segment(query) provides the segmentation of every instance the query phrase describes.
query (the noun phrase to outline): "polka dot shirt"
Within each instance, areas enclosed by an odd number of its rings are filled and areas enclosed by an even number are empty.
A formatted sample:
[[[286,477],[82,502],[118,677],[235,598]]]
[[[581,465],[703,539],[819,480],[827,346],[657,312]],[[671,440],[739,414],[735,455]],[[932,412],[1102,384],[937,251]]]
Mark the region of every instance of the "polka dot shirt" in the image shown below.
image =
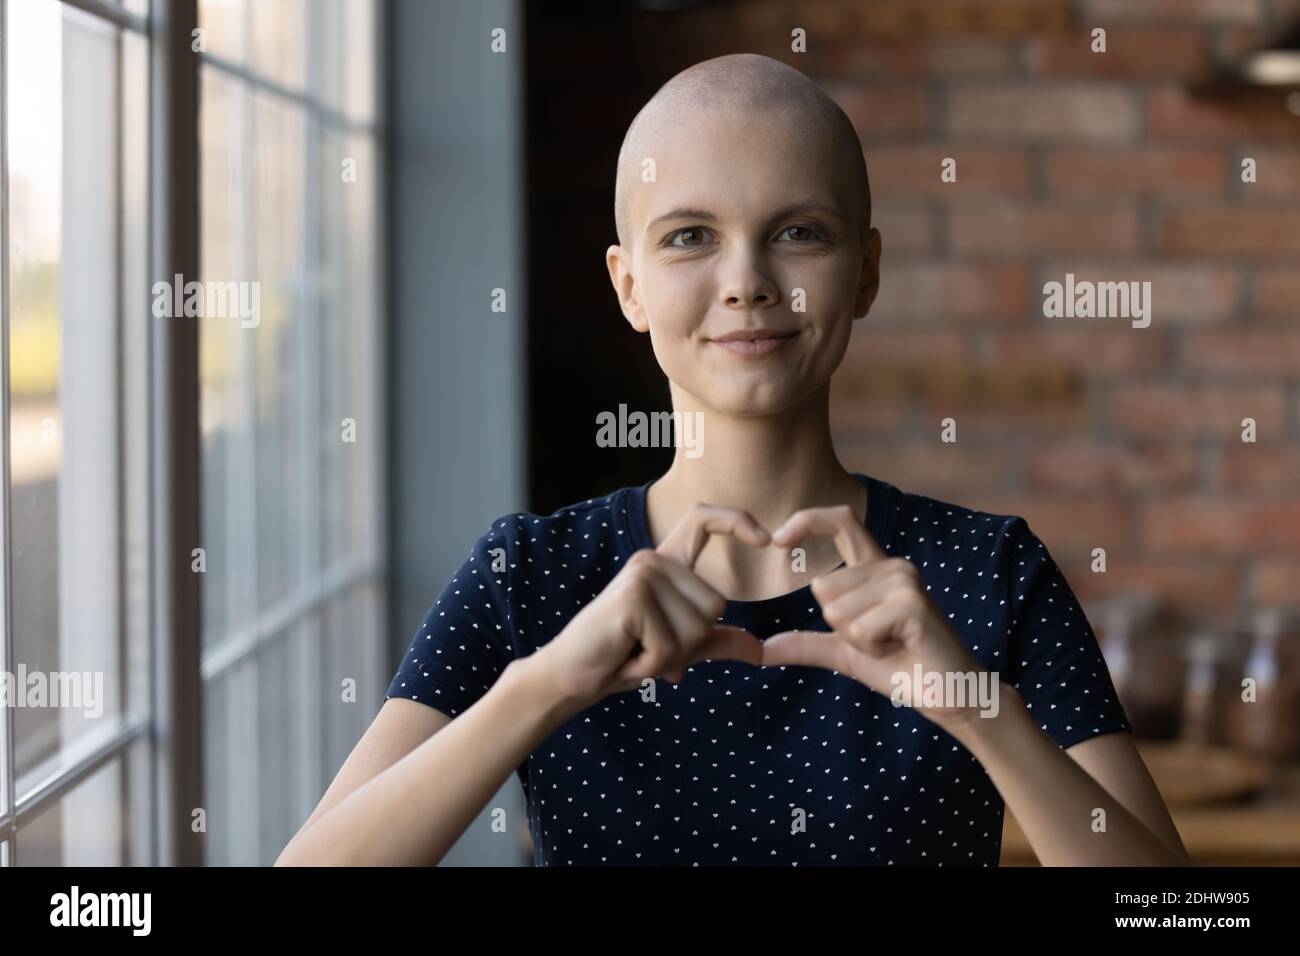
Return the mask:
[[[559,726],[519,767],[537,865],[780,865],[997,865],[1005,805],[984,770],[964,747],[921,715],[837,672],[804,666],[757,667],[730,661],[706,661],[691,668],[678,686],[661,680],[643,690],[611,695]],[[868,490],[867,528],[886,553],[913,561],[931,598],[982,666],[1016,688],[1044,732],[1064,749],[1099,734],[1130,730],[1090,626],[1055,562],[1022,517],[986,514],[900,490],[885,481],[857,474]],[[485,693],[511,659],[532,653],[557,635],[577,611],[601,591],[636,549],[652,547],[645,516],[646,482],[540,516],[522,512],[495,520],[429,610],[386,693],[426,703],[455,718]],[[720,620],[765,637],[790,628],[829,631],[809,586],[771,599],[728,602]]]

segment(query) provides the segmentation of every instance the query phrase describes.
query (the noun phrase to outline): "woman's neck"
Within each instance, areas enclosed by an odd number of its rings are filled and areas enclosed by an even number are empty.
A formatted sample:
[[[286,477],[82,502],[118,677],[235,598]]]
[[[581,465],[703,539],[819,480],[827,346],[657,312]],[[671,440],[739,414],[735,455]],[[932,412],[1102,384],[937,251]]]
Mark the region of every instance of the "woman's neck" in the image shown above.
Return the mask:
[[[646,498],[646,515],[651,537],[658,544],[695,501],[739,508],[748,512],[769,531],[774,531],[794,512],[804,508],[848,504],[862,520],[867,508],[865,487],[838,461],[829,430],[828,388],[809,396],[799,405],[774,416],[734,416],[705,408],[674,386],[674,411],[683,415],[701,413],[703,430],[694,437],[700,443],[692,451],[678,446],[673,464],[664,475],[652,483]],[[791,556],[777,548],[758,551],[732,538],[716,535],[701,554],[697,567],[703,577],[729,597],[747,600],[779,594],[810,582],[811,576],[832,569],[840,561],[831,539],[810,539],[802,544],[806,555],[806,571],[793,571]]]

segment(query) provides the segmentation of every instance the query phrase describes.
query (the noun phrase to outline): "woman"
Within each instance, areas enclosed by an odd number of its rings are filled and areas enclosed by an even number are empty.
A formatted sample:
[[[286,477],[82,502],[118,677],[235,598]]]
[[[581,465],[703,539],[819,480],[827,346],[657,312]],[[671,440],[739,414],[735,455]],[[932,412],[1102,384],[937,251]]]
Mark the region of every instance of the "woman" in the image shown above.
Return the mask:
[[[866,170],[854,131],[842,111],[801,73],[765,57],[737,55],[704,62],[674,77],[636,117],[620,155],[615,204],[619,243],[607,251],[607,266],[625,318],[650,341],[670,384],[675,416],[697,415],[702,441],[658,479],[542,515],[510,514],[494,522],[428,613],[390,687],[385,705],[279,863],[437,863],[513,771],[524,786],[537,863],[566,865],[996,865],[1005,805],[1011,808],[1042,863],[1049,864],[1187,864],[1187,855],[1135,748],[1092,632],[1056,565],[1022,518],[985,514],[910,493],[841,466],[829,436],[829,380],[845,353],[853,322],[867,314],[879,284],[880,233],[871,227]]]

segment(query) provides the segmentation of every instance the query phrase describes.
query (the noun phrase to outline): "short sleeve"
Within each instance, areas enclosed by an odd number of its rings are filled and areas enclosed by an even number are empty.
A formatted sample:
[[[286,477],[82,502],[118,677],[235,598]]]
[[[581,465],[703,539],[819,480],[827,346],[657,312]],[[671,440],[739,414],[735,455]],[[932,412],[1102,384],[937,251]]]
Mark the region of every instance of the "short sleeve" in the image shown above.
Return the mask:
[[[402,697],[428,704],[454,718],[465,711],[491,687],[513,657],[513,642],[507,602],[509,585],[509,519],[501,519],[476,541],[469,555],[444,588],[426,614],[389,685],[385,698]]]
[[[1076,598],[1050,553],[1022,518],[1015,518],[1008,529],[1010,562],[1009,602],[1012,606],[1010,649],[1011,684],[1019,693],[1037,724],[1064,749],[1093,736],[1131,730],[1094,633]]]

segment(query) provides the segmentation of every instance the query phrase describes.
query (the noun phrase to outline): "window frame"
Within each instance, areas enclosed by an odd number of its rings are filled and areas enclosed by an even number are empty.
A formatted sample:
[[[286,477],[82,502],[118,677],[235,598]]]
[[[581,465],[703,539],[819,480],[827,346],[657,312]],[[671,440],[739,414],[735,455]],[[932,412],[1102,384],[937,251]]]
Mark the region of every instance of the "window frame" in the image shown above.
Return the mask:
[[[52,0],[120,27],[118,46],[129,30],[148,43],[146,259],[150,276],[200,276],[200,77],[203,64],[306,110],[304,267],[309,269],[321,239],[316,201],[318,136],[323,124],[345,135],[368,135],[377,173],[368,180],[375,215],[372,321],[361,320],[365,347],[372,350],[362,378],[362,404],[376,449],[362,466],[359,493],[368,510],[362,521],[365,537],[354,559],[323,568],[271,609],[254,611],[253,625],[204,656],[201,605],[202,576],[190,571],[191,551],[202,540],[201,435],[198,324],[155,318],[146,323],[148,415],[147,454],[148,707],[142,716],[125,710],[124,725],[106,739],[60,748],[58,767],[26,794],[17,793],[15,723],[9,707],[0,707],[0,867],[17,865],[21,829],[113,760],[124,764],[136,743],[146,743],[150,788],[147,820],[131,806],[127,861],[155,865],[203,865],[207,835],[192,828],[192,811],[205,806],[203,697],[208,681],[232,670],[237,682],[256,683],[237,672],[279,639],[298,668],[303,692],[327,651],[320,628],[309,626],[332,599],[356,592],[378,629],[362,646],[361,686],[378,703],[387,648],[381,627],[387,618],[386,448],[383,373],[386,338],[384,171],[386,167],[384,60],[387,4],[374,0],[374,101],[371,121],[355,121],[305,93],[289,89],[234,62],[191,50],[192,31],[198,27],[198,0],[150,0],[146,16],[110,0]],[[10,432],[10,288],[8,176],[8,0],[0,0],[0,198],[0,567],[0,655],[5,673],[14,673]],[[318,350],[298,358],[309,396],[295,395],[300,455],[319,450],[310,438],[310,400],[321,392]],[[306,759],[289,799],[303,803],[318,798],[324,731],[318,731],[314,758]],[[319,299],[302,302],[302,334],[313,347],[319,345]],[[319,724],[320,694],[294,693],[300,726]],[[120,368],[123,312],[121,194],[119,190],[117,339]],[[300,495],[300,529],[320,520],[319,497]],[[257,841],[259,792],[254,763],[247,840]],[[317,46],[309,35],[306,50],[309,85]],[[124,456],[124,417],[118,416],[116,447]],[[320,19],[308,6],[307,28],[313,34]],[[125,608],[125,564],[116,584]],[[124,68],[119,58],[118,101]],[[143,859],[137,842],[148,844]]]

